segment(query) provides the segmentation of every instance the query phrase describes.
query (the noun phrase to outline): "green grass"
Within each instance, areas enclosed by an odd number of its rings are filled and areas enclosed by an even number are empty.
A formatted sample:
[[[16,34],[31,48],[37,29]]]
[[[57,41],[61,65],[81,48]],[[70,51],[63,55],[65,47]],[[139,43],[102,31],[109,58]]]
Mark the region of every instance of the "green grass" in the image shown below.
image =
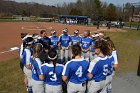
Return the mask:
[[[25,87],[23,81],[23,74],[19,66],[19,59],[17,58],[3,62],[0,63],[0,93],[26,93]]]
[[[119,61],[119,66],[117,70],[117,73],[131,72],[135,72],[136,74],[137,70],[139,61],[140,49],[140,31],[130,31],[126,32],[120,32],[112,33],[110,32],[106,33],[107,35],[111,37],[111,38],[114,42],[117,50],[118,51]],[[26,90],[23,81],[23,74],[20,69],[19,64],[19,59],[17,58],[3,62],[0,63],[0,93],[26,93]]]
[[[117,51],[118,51],[119,65],[117,72],[119,73],[124,72],[137,72],[138,65],[139,61],[140,51],[140,31],[131,31],[133,30],[126,32],[109,33],[106,34],[111,37],[111,38],[115,44]]]

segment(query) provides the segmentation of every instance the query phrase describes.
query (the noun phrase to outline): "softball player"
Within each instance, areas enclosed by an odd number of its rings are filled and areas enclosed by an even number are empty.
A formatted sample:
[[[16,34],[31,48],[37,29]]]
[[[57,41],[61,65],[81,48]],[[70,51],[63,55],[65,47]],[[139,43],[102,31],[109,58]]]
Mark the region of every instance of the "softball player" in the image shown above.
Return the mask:
[[[86,82],[87,78],[86,78],[88,66],[89,66],[89,62],[82,58],[81,55],[81,49],[80,45],[74,45],[72,48],[72,52],[74,57],[71,61],[67,62],[64,68],[62,75],[63,75],[62,78],[64,82],[68,83],[67,86],[67,93],[85,93],[86,89]]]
[[[84,58],[88,61],[89,61],[90,51],[92,40],[89,36],[90,36],[90,32],[89,31],[85,31],[84,33],[84,37],[82,38],[81,45],[83,54],[82,54]]]
[[[108,45],[106,41],[102,40],[103,41],[96,41],[94,46],[95,50],[95,54],[96,53],[98,57],[94,59],[94,60],[90,62],[90,65],[88,71],[89,72],[87,76],[87,77],[90,81],[88,83],[88,93],[96,93],[100,91],[104,91],[102,90],[105,86],[105,80],[109,70],[109,64],[108,62],[109,60],[107,56],[110,52],[108,51],[110,51],[108,47]]]
[[[19,52],[20,62],[20,67],[22,70],[23,72],[23,70],[24,65],[22,61],[23,55],[22,57],[24,48],[23,43],[25,39],[24,37],[26,37],[27,33],[21,33],[20,35],[23,42],[22,43],[19,48]]]
[[[79,30],[77,28],[74,32],[74,35],[71,36],[71,42],[72,46],[76,44],[79,44],[80,46],[81,40],[81,36],[79,36]]]
[[[67,54],[69,54],[68,51],[69,53],[69,48],[71,44],[71,37],[66,33],[68,33],[68,29],[66,27],[64,30],[63,28],[63,33],[61,36],[60,34],[59,41],[60,44],[58,45],[61,45],[61,63],[64,63],[67,62],[69,57],[71,57]],[[64,61],[64,56],[65,58],[65,62]]]
[[[50,61],[51,62],[43,64],[41,68],[43,72],[43,74],[45,78],[44,77],[45,87],[45,93],[62,93],[62,77],[63,65],[57,63],[57,52],[54,50],[50,50],[48,54],[48,59],[49,57]]]
[[[106,83],[106,87],[103,89],[108,93],[112,93],[112,78],[115,74],[115,68],[117,67],[118,63],[116,51],[115,49],[114,51],[115,47],[113,43],[111,39],[110,41],[110,37],[107,41],[108,42],[108,46],[110,50],[110,54],[111,52],[110,56],[108,56],[110,60],[109,63],[111,65],[109,65],[111,69],[110,69],[108,74],[106,78],[106,82],[104,83]]]
[[[81,43],[81,38],[82,38],[79,34],[79,30],[77,28],[74,32],[74,35],[71,36],[71,44],[72,46],[78,44],[80,45]],[[71,59],[72,57],[72,51],[70,51]]]
[[[24,44],[25,42],[25,48],[23,52],[23,56],[22,61],[24,63],[24,67],[23,70],[25,74],[25,78],[27,78],[28,84],[27,82],[28,89],[28,93],[32,93],[32,89],[31,78],[32,73],[31,70],[31,65],[30,67],[31,62],[32,50],[31,48],[33,43],[33,38],[32,37],[28,37],[25,41]]]
[[[43,81],[44,77],[41,69],[42,62],[41,62],[39,57],[42,51],[43,51],[43,47],[42,44],[38,43],[37,42],[33,49],[33,55],[31,63],[32,77],[32,87],[33,93],[44,93],[45,92],[44,89],[44,82]]]
[[[95,39],[95,34],[93,34],[92,37],[91,47],[90,52],[90,61],[96,58],[97,56],[94,52]]]

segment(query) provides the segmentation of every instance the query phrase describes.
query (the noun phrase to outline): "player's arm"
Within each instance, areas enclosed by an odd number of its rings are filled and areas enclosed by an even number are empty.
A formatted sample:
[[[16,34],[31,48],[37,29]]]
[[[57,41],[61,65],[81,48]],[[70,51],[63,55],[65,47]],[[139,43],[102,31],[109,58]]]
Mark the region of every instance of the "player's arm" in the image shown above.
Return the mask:
[[[30,64],[31,59],[30,61],[31,56],[31,52],[30,51],[26,51],[26,67],[27,69],[31,69],[31,65],[30,67],[31,63]]]
[[[37,68],[37,72],[39,76],[40,81],[41,80],[44,80],[44,77],[43,72],[41,68],[41,63],[43,62],[39,61],[37,65],[38,65]]]
[[[64,67],[62,74],[62,80],[66,83],[68,83],[68,79],[69,73],[70,72],[69,69],[69,63],[68,61]]]
[[[93,74],[96,73],[97,65],[96,67],[96,62],[95,61],[97,60],[92,60],[94,61],[91,61],[89,66],[88,71],[87,77],[89,80],[93,78],[94,77]]]

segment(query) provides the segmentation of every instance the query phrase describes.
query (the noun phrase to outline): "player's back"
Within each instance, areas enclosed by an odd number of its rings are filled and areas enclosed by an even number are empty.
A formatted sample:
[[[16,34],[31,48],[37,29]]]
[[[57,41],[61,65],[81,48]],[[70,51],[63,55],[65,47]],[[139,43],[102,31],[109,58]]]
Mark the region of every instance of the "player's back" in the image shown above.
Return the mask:
[[[84,82],[85,81],[86,81],[87,70],[89,65],[89,62],[84,59],[73,59],[66,64],[66,69],[64,69],[63,74],[65,76],[67,76],[68,74],[69,81],[76,84],[80,84]]]
[[[22,58],[23,56],[22,61],[24,63],[24,67],[26,64],[29,64],[31,60],[30,57],[31,59],[32,52],[30,48],[25,48],[23,52]]]
[[[32,77],[33,79],[37,81],[42,81],[39,79],[39,75],[43,74],[41,69],[41,65],[42,63],[39,58],[34,58],[36,59],[30,58],[32,59],[31,63]]]
[[[108,63],[109,64],[108,67],[109,68],[108,75],[111,75],[112,74],[114,69],[113,70],[114,61],[114,57],[111,55],[109,55],[108,58],[109,58]]]
[[[45,77],[44,82],[46,83],[44,84],[55,85],[53,86],[57,85],[61,85],[62,83],[62,77],[63,65],[59,64],[56,64],[55,70],[54,72],[54,68],[53,64],[50,64],[47,63],[43,64],[41,68],[43,73]]]
[[[91,73],[92,73],[93,77],[92,80],[95,80],[97,82],[104,80],[105,80],[109,70],[109,59],[106,55],[105,57],[99,57],[95,58],[92,62],[91,60],[90,66],[88,71]]]

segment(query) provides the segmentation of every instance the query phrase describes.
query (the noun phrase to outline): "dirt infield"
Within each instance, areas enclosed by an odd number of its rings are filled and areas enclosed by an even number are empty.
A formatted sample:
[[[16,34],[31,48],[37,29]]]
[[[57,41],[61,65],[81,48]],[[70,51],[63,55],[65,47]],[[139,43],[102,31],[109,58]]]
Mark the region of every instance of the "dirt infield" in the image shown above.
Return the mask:
[[[58,35],[62,33],[62,29],[66,27],[68,28],[69,32],[69,34],[73,34],[73,32],[75,29],[79,29],[80,30],[80,34],[82,34],[84,30],[90,30],[92,34],[93,33],[98,31],[111,32],[116,32],[120,31],[123,32],[127,32],[124,30],[113,28],[109,30],[106,28],[101,28],[98,30],[97,31],[96,27],[85,26],[73,25],[69,25],[53,23],[39,22],[1,22],[0,25],[0,43],[1,41],[0,47],[0,62],[3,61],[13,58],[17,56],[18,56],[18,52],[16,51],[4,53],[1,53],[2,52],[7,51],[11,48],[13,47],[17,47],[21,44],[22,40],[20,38],[20,34],[21,32],[34,33],[38,33],[39,35],[40,30],[45,29],[47,29],[48,33],[49,36],[50,34],[49,29],[51,28],[55,28],[57,32]]]

